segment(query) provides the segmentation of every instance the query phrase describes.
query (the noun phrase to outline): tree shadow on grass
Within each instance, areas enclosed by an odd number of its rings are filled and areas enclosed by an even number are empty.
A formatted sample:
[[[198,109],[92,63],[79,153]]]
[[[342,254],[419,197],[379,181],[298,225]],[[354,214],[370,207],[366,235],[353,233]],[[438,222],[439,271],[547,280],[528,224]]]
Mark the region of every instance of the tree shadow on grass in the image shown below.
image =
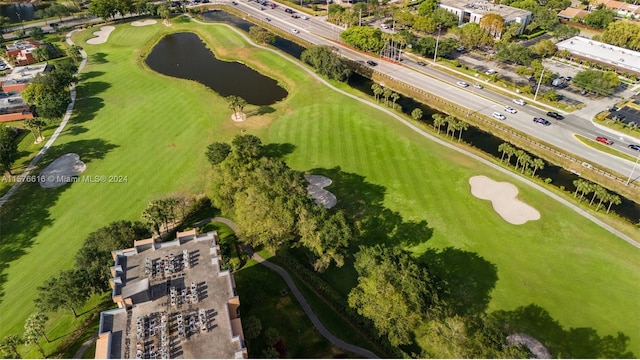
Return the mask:
[[[5,298],[4,284],[7,280],[7,270],[10,265],[29,252],[41,230],[52,225],[54,220],[50,216],[49,208],[55,205],[60,195],[74,184],[51,189],[44,189],[37,183],[28,182],[23,184],[19,190],[0,209],[0,304]],[[91,140],[82,140],[53,146],[47,153],[41,161],[40,169],[30,174],[35,176],[53,160],[61,155],[71,152],[79,154],[82,161],[88,163],[95,159],[102,159],[111,150],[118,147],[101,139],[93,139]]]
[[[65,134],[74,135],[78,135],[87,132],[88,130],[87,128],[80,125],[73,125],[75,126],[70,126],[65,128],[64,132]]]
[[[104,101],[102,98],[95,96],[111,87],[110,83],[99,81],[92,81],[88,82],[82,82],[76,87],[77,97],[74,108],[73,115],[70,119],[70,123],[74,124],[81,123],[93,119],[99,110],[104,107]]]
[[[251,115],[258,115],[256,116],[268,114],[275,112],[275,109],[271,106],[266,105],[268,106],[261,106]]]
[[[518,333],[524,333],[534,337],[547,347],[554,358],[635,358],[634,354],[626,349],[631,339],[620,331],[615,336],[609,335],[602,337],[593,328],[572,328],[565,330],[557,320],[553,319],[547,310],[535,304],[530,304],[511,311],[497,311],[490,314],[501,323],[507,333],[511,334]]]
[[[429,273],[436,277],[440,283],[442,301],[446,303],[449,311],[462,316],[479,314],[485,311],[491,299],[491,292],[494,288],[498,278],[496,265],[491,263],[475,253],[450,247],[440,250],[430,249],[420,256],[419,261],[429,268]]]
[[[108,62],[106,53],[98,52],[99,53],[95,53],[88,56],[88,61],[93,64],[103,64]]]
[[[271,158],[275,158],[280,159],[289,154],[293,153],[296,147],[292,144],[288,143],[270,143],[272,144],[267,144],[263,146],[263,152],[264,156]]]
[[[80,83],[85,82],[88,80],[99,77],[105,74],[105,72],[101,71],[90,71],[79,74],[78,79]]]

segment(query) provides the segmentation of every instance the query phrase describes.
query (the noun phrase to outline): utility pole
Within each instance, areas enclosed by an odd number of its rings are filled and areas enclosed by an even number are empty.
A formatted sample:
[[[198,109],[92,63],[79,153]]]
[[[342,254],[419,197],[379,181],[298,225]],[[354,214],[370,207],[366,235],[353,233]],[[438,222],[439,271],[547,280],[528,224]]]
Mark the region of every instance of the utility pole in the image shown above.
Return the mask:
[[[640,154],[639,154],[634,165],[628,178],[626,182],[626,185],[629,185],[631,179],[637,165],[640,160]]]
[[[545,69],[543,68],[542,72],[541,73],[540,78],[538,82],[534,97],[534,101],[536,101],[536,100],[541,83]]]
[[[434,59],[433,57],[434,64],[435,64],[437,56],[437,52],[438,48],[439,40],[441,29],[441,24],[439,24],[437,28],[438,28],[438,34],[437,38],[436,45],[434,53]]]
[[[362,9],[360,9],[359,12],[359,26],[362,26]]]

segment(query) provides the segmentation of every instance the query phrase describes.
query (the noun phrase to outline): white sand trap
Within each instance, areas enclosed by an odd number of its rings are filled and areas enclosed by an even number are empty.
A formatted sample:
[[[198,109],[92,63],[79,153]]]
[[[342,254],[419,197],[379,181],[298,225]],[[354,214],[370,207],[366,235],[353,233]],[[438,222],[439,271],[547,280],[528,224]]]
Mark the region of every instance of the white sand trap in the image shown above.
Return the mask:
[[[131,26],[138,27],[153,25],[157,23],[157,20],[149,19],[148,20],[140,21],[135,21],[131,23]]]
[[[89,44],[101,44],[106,43],[110,34],[116,28],[113,26],[102,26],[99,31],[94,32],[95,37],[87,40],[86,43]]]
[[[73,153],[69,153],[59,157],[46,167],[39,175],[40,183],[41,187],[46,188],[57,188],[75,180],[73,177],[78,175],[85,171],[86,167],[85,163],[81,161],[79,155]]]
[[[316,175],[305,175],[305,179],[309,182],[307,189],[309,193],[314,199],[316,203],[323,206],[328,209],[333,207],[337,204],[337,199],[335,195],[328,191],[322,188],[329,186],[332,182],[332,180],[324,176]]]
[[[505,182],[497,182],[485,176],[475,176],[468,179],[471,186],[471,193],[478,198],[491,201],[494,209],[503,219],[512,224],[519,225],[526,223],[527,221],[540,219],[540,213],[534,208],[523,202],[517,198],[518,190],[513,184]]]
[[[552,358],[550,353],[543,344],[536,339],[526,334],[515,334],[507,336],[508,344],[511,345],[519,345],[521,344],[526,346],[536,358],[541,359],[550,359]]]

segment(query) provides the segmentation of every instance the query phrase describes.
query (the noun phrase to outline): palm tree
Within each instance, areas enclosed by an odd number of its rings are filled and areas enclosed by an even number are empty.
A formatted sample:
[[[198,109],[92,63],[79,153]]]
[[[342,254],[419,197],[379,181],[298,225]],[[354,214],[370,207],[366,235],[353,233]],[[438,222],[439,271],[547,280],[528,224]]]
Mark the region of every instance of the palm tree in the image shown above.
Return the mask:
[[[434,114],[432,116],[433,122],[433,126],[437,129],[437,133],[439,134],[441,126],[446,124],[447,122],[445,118],[440,114]]]
[[[534,169],[533,172],[532,177],[535,177],[535,174],[538,169],[542,170],[543,168],[544,170],[545,163],[542,159],[538,158],[534,158],[531,162],[531,167],[532,165]]]
[[[517,172],[519,165],[521,157],[526,153],[522,150],[519,149],[515,151],[516,160],[516,164],[515,169]]]
[[[38,312],[39,313],[32,314],[26,321],[24,326],[25,330],[23,337],[26,344],[32,344],[36,345],[39,351],[44,359],[46,355],[40,344],[39,338],[44,334],[44,329],[45,323],[48,318],[42,313]]]
[[[447,134],[448,136],[450,131],[451,133],[452,139],[453,139],[455,132],[457,121],[454,117],[449,115],[445,119],[447,122]]]
[[[607,214],[609,213],[611,208],[612,204],[618,205],[621,204],[621,197],[616,194],[609,194],[609,196],[607,199],[607,200],[609,203],[607,210]]]
[[[234,114],[234,117],[237,117],[237,108],[239,96],[231,95],[224,98],[228,101],[228,105],[229,109],[233,110]]]
[[[507,158],[507,165],[511,164],[510,163],[510,159],[516,152],[517,150],[518,149],[512,146],[508,146],[506,150]]]
[[[14,358],[20,358],[20,355],[17,349],[17,347],[23,343],[22,339],[16,335],[10,335],[3,338],[0,342],[0,348],[3,352],[12,354]]]
[[[584,196],[588,194],[589,194],[595,190],[595,184],[591,183],[592,182],[585,181],[584,185],[583,183],[583,188],[581,191],[581,196],[579,200],[579,202],[581,202]]]
[[[582,187],[582,183],[585,181],[581,179],[578,179],[573,181],[573,185],[575,186],[574,199],[577,195],[578,191],[580,191]]]
[[[469,126],[466,122],[462,121],[459,121],[457,125],[457,130],[459,130],[459,134],[458,141],[459,143],[461,140],[461,136],[464,130],[467,130]]]
[[[531,161],[531,157],[529,154],[525,153],[519,158],[519,162],[522,164],[521,173],[524,173],[528,168]]]
[[[384,87],[383,96],[385,100],[385,106],[388,106],[388,100],[390,96],[391,96],[393,92],[389,89]]]
[[[508,148],[512,146],[509,143],[505,142],[498,146],[498,151],[502,153],[500,162],[502,163],[504,159],[504,157]]]
[[[598,211],[603,202],[608,200],[608,198],[612,195],[603,187],[598,187],[598,189],[596,191],[597,196],[599,200],[599,202],[597,206],[596,207],[596,212]]]
[[[419,108],[415,108],[411,113],[412,118],[416,119],[414,120],[419,120],[421,119],[423,115],[423,111]]]
[[[589,206],[591,206],[595,199],[598,195],[603,189],[600,185],[594,184],[592,184],[592,186],[591,190],[593,193],[592,199],[590,201]]]
[[[394,92],[391,94],[392,104],[392,108],[395,109],[396,103],[396,102],[400,97],[400,95],[398,93]]]
[[[372,91],[373,91],[376,102],[378,102],[380,96],[384,91],[383,87],[376,83],[374,83],[371,87]]]

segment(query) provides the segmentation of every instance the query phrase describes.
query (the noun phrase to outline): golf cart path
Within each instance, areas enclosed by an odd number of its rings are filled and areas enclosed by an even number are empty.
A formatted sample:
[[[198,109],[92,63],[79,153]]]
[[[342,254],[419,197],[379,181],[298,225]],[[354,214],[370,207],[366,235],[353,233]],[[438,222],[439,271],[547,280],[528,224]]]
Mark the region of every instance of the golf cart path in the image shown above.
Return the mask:
[[[62,121],[51,137],[44,146],[30,162],[24,172],[18,177],[24,177],[29,176],[43,156],[53,144],[57,138],[63,131],[71,116],[74,108],[76,97],[75,82],[70,87],[70,93],[71,101],[68,106]],[[0,198],[0,207],[2,207],[17,190],[22,185],[23,181],[17,181],[5,195]],[[79,74],[86,64],[87,60],[87,53],[83,50],[79,50],[82,56],[82,60],[76,73]],[[69,45],[75,45],[71,39],[72,34],[80,30],[76,29],[66,34],[65,39]]]
[[[341,94],[357,101],[375,108],[385,113],[403,124],[422,136],[450,149],[476,160],[502,173],[543,193],[564,205],[616,236],[633,246],[640,249],[640,243],[629,236],[598,219],[583,209],[531,180],[520,176],[480,156],[458,147],[428,133],[397,114],[388,109],[370,101],[344,91],[335,87],[307,67],[273,49],[257,44],[246,35],[229,24],[207,23],[194,18],[187,14],[186,16],[196,23],[211,26],[225,26],[229,28],[240,36],[253,46],[274,53],[298,67],[326,86]]]
[[[334,345],[342,349],[359,355],[365,358],[371,358],[376,359],[380,358],[372,352],[366,349],[347,343],[333,335],[329,330],[325,328],[304,297],[287,271],[281,267],[268,261],[255,252],[250,248],[245,248],[253,260],[257,262],[280,275],[284,280],[314,326],[320,333],[325,338]],[[232,220],[221,217],[214,217],[200,220],[193,226],[203,226],[210,222],[217,222],[222,223],[230,227],[234,232],[238,233],[238,227]]]

